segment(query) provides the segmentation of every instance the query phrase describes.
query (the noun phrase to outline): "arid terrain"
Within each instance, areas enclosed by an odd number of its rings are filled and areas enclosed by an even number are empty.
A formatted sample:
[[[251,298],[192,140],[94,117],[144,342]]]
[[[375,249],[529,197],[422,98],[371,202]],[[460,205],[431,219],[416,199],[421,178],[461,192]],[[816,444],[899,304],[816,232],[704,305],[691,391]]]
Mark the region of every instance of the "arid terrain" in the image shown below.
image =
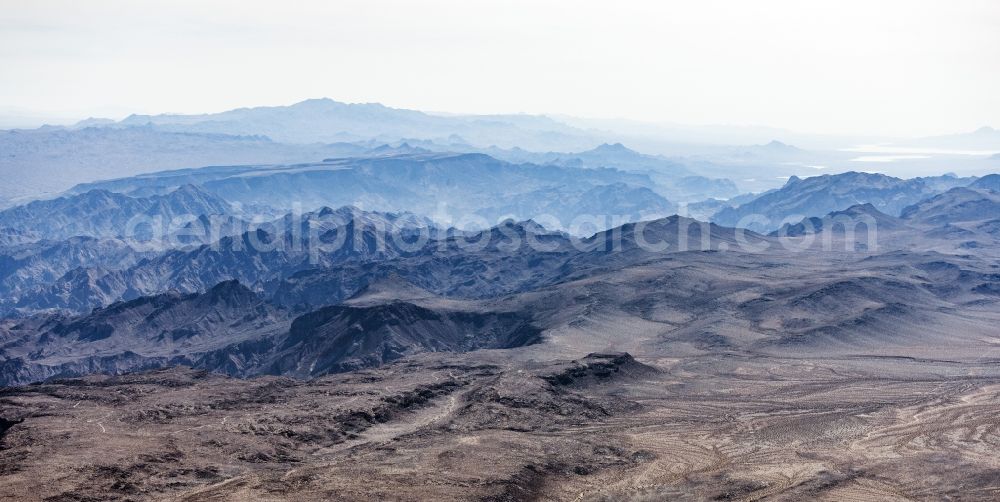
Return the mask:
[[[369,285],[321,319],[315,340],[349,331],[342,309],[367,326],[369,336],[354,343],[420,343],[429,348],[374,368],[316,377],[251,376],[241,380],[183,366],[116,376],[92,376],[5,388],[0,401],[4,432],[0,446],[0,498],[14,500],[448,500],[996,500],[1000,495],[1000,318],[989,258],[886,250],[885,254],[696,252],[653,254],[624,251],[599,258],[594,269],[577,256],[579,274],[530,291],[481,300],[438,296],[396,277]],[[434,350],[434,332],[451,333],[457,321],[494,324],[490,312],[526,312],[541,338],[519,346],[455,352]],[[331,350],[318,345],[296,351],[295,367],[328,358]],[[249,293],[229,288],[212,292],[232,304]],[[140,306],[125,304],[111,309],[118,315]]]
[[[1000,500],[1000,175],[947,173],[903,178],[872,171],[814,172],[858,152],[811,152],[776,140],[752,146],[715,146],[690,157],[651,155],[605,141],[567,152],[523,149],[523,140],[588,142],[601,133],[528,117],[443,117],[386,107],[311,100],[286,107],[262,107],[201,116],[136,116],[117,122],[2,134],[0,171],[16,169],[24,186],[0,187],[0,501],[382,500],[583,501],[884,501]],[[248,162],[246,155],[259,160],[243,165],[177,166],[176,162]],[[987,146],[997,131],[984,129],[965,139]],[[442,137],[384,138],[389,131],[418,134],[440,131]],[[69,162],[81,170],[63,180],[50,175]],[[369,139],[325,136],[344,126]],[[69,190],[49,199],[39,194],[62,185]],[[969,154],[957,167],[988,162]],[[466,144],[466,135],[491,143]]]
[[[1000,66],[1000,1],[849,0],[482,2],[463,0],[141,0],[0,0],[0,502],[915,502],[1000,501]]]
[[[181,368],[130,376],[89,378],[9,389],[3,394],[6,431],[2,450],[4,499],[22,500],[590,500],[995,500],[1000,494],[1000,461],[995,454],[1000,438],[1000,381],[996,360],[967,362],[876,357],[807,359],[752,356],[665,358],[643,364],[623,354],[594,355],[568,363],[510,363],[487,352],[472,357],[420,356],[378,369],[305,381],[268,377],[242,381]]]

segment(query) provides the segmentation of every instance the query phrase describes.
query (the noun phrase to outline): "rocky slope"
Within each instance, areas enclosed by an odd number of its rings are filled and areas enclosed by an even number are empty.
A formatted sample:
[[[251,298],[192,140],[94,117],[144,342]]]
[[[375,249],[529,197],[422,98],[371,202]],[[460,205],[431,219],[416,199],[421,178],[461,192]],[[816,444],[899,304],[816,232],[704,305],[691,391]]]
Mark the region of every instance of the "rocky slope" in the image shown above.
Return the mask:
[[[850,172],[842,174],[820,176],[802,179],[793,176],[781,189],[763,195],[751,201],[734,208],[724,208],[713,217],[713,221],[725,226],[741,226],[760,231],[772,231],[784,224],[797,222],[804,217],[818,217],[859,204],[870,204],[880,211],[896,217],[904,208],[936,193],[934,188],[921,179],[905,180],[879,174]]]
[[[56,240],[79,236],[102,238],[118,238],[125,237],[141,241],[148,241],[153,238],[163,238],[167,229],[176,228],[200,216],[230,214],[233,210],[226,201],[193,185],[185,185],[165,195],[155,195],[148,197],[134,197],[102,190],[93,190],[82,194],[63,197],[57,199],[36,201],[0,212],[0,227],[20,232],[29,232],[45,239]]]

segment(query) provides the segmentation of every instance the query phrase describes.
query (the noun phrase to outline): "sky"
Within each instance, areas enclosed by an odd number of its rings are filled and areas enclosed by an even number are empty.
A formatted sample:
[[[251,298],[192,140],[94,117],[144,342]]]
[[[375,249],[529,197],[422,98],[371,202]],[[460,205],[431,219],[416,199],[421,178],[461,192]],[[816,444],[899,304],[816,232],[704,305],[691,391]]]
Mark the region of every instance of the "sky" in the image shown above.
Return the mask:
[[[988,125],[1000,128],[1000,2],[993,0],[883,0],[627,1],[414,1],[352,0],[287,2],[183,0],[110,1],[0,0],[0,115],[65,120],[96,116],[120,118],[130,113],[202,113],[247,106],[290,104],[307,98],[326,97],[348,102],[378,102],[395,107],[455,113],[539,113],[691,124],[763,125],[813,133],[915,136],[968,131]]]

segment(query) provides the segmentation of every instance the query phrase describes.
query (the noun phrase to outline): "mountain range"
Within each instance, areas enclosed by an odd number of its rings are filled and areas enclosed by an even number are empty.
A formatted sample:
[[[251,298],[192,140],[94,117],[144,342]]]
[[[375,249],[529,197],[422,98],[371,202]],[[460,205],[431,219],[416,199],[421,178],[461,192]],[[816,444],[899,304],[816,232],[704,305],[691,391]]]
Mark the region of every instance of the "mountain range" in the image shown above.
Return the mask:
[[[648,175],[608,168],[584,169],[552,165],[512,164],[481,154],[417,153],[336,159],[306,164],[259,166],[231,166],[158,172],[136,177],[87,184],[73,189],[71,193],[98,189],[128,193],[162,193],[184,184],[196,183],[204,190],[241,207],[268,206],[284,211],[329,206],[353,205],[375,211],[410,211],[468,225],[477,221],[457,221],[477,216],[481,226],[495,225],[497,217],[529,219],[551,212],[561,226],[569,226],[572,217],[583,214],[603,218],[613,214],[636,218],[641,214],[669,212],[674,205],[657,192],[658,186]],[[632,199],[630,212],[621,213],[618,206],[607,204]]]
[[[283,295],[285,304],[321,306],[324,301],[287,283],[287,277],[301,272],[300,282],[326,267],[359,261],[368,263],[364,269],[341,268],[342,285],[326,292],[328,302],[345,299],[375,270],[402,275],[438,293],[483,295],[514,291],[559,276],[546,271],[536,279],[511,270],[496,283],[471,279],[459,289],[431,273],[416,277],[405,267],[397,272],[376,262],[423,255],[426,271],[461,272],[470,256],[465,253],[440,261],[458,240],[477,235],[473,229],[447,229],[453,223],[489,226],[491,221],[536,219],[554,230],[571,229],[571,237],[540,228],[536,232],[565,250],[585,236],[613,227],[628,232],[631,222],[661,218],[678,211],[678,206],[655,192],[649,175],[596,167],[585,169],[552,165],[510,164],[481,154],[391,153],[374,156],[294,165],[213,167],[162,172],[83,185],[58,199],[37,201],[0,211],[0,225],[6,242],[0,249],[3,293],[2,312],[23,315],[55,308],[79,313],[117,301],[173,290],[189,294],[204,291],[220,281],[237,279],[258,292]],[[977,228],[967,227],[964,215],[992,214],[991,175],[980,179],[949,176],[905,180],[876,174],[847,173],[791,180],[779,190],[717,203],[703,214],[724,227],[741,226],[792,238],[821,231],[825,218],[868,218],[886,233],[921,222],[919,234],[950,238],[952,243],[976,247],[996,218],[982,218]],[[339,205],[355,202],[355,194],[365,194],[364,204],[381,212],[349,207],[300,213],[295,208]],[[411,206],[426,214],[439,213],[436,221],[397,210]],[[491,266],[473,259],[470,271]],[[526,237],[530,225],[512,231]],[[554,254],[531,254],[527,262]],[[732,236],[718,241],[737,245]],[[489,233],[508,228],[504,222]],[[432,206],[426,194],[435,193]]]
[[[863,160],[853,153],[836,150],[805,150],[779,140],[753,145],[691,143],[677,152],[677,145],[660,148],[646,136],[570,125],[565,121],[534,115],[448,115],[393,108],[376,103],[350,104],[323,98],[282,106],[245,108],[212,114],[190,115],[132,115],[122,120],[88,119],[70,127],[46,126],[33,130],[0,131],[0,174],[19,177],[19,183],[0,186],[0,208],[43,198],[55,198],[75,185],[154,172],[212,165],[262,165],[312,163],[325,159],[407,154],[450,153],[481,153],[515,164],[525,163],[580,168],[609,168],[645,174],[658,186],[657,193],[676,203],[693,203],[710,198],[727,199],[745,192],[761,192],[775,188],[789,176],[808,176],[816,169]],[[990,167],[988,159],[981,156],[950,156],[948,161],[964,172],[980,172]],[[913,173],[927,170],[922,159],[899,159],[880,166],[888,169],[913,163]],[[653,149],[653,154],[637,152],[622,143]],[[973,133],[976,138],[989,138],[989,127]],[[776,135],[789,137],[788,131],[773,130]]]
[[[775,343],[799,346],[810,331],[830,338],[850,324],[834,315],[856,304],[886,305],[885,292],[897,290],[909,307],[992,298],[1000,278],[987,264],[990,251],[977,258],[942,259],[963,269],[960,285],[922,277],[923,250],[958,252],[963,245],[942,229],[966,229],[986,249],[999,249],[995,227],[1000,201],[996,192],[959,187],[907,207],[898,218],[882,213],[870,202],[784,228],[772,237],[677,217],[625,225],[581,239],[548,230],[533,222],[508,222],[482,233],[436,231],[430,240],[416,247],[375,233],[380,226],[399,236],[431,224],[409,217],[362,212],[354,207],[306,214],[303,228],[318,224],[324,230],[314,233],[321,246],[345,237],[346,246],[320,250],[321,262],[309,261],[309,250],[291,250],[292,229],[275,236],[260,230],[188,250],[169,251],[106,274],[98,268],[75,269],[17,303],[22,312],[40,312],[4,327],[5,379],[10,383],[96,371],[116,372],[183,363],[236,376],[274,373],[305,377],[378,365],[417,352],[512,348],[539,343],[575,323],[565,315],[580,308],[631,312],[650,321],[654,305],[679,301],[643,296],[661,288],[632,284],[645,300],[619,298],[607,305],[573,291],[602,289],[600,281],[621,280],[656,269],[663,280],[685,285],[675,294],[694,294],[700,298],[684,307],[682,319],[720,303],[699,296],[704,284],[714,284],[709,290],[767,288],[794,303],[762,308],[747,300],[724,307],[756,320],[771,340],[754,342],[763,349]],[[846,270],[813,252],[800,252],[780,239],[804,239],[809,233],[844,232],[848,223],[876,224],[882,236],[874,261],[851,262]],[[737,272],[745,262],[776,261],[802,268],[794,277],[823,270],[832,275],[828,302],[812,293],[800,297]],[[894,280],[863,279],[890,258],[911,270]],[[777,334],[763,329],[778,319],[793,333]],[[840,305],[834,311],[800,310],[809,305],[829,307],[830,300]],[[261,252],[252,241],[284,244]],[[816,286],[806,281],[799,286],[805,295]],[[39,313],[55,307],[65,313]],[[851,239],[872,238],[863,232]],[[881,317],[877,310],[863,315]]]
[[[152,195],[148,197],[134,197],[98,189],[50,200],[41,200],[0,211],[0,226],[15,232],[30,233],[44,239],[58,240],[76,236],[115,238],[127,237],[138,240],[150,240],[154,234],[162,235],[160,227],[179,226],[192,217],[233,214],[233,208],[224,200],[209,193],[194,185],[184,185],[164,195]]]
[[[371,147],[341,143],[337,144],[289,145],[275,142],[266,137],[172,132],[146,127],[115,128],[102,126],[77,129],[49,128],[26,130],[0,131],[0,175],[7,179],[17,179],[18,183],[5,183],[0,189],[0,207],[43,197],[52,197],[78,184],[104,179],[130,176],[159,170],[222,164],[247,163],[303,162],[335,156],[358,155]]]
[[[846,150],[810,151],[780,139],[741,145],[705,144],[666,156],[647,148],[656,142],[536,116],[455,116],[312,99],[303,103],[202,115],[133,116],[121,121],[89,120],[74,127],[0,133],[3,208],[0,212],[0,496],[17,500],[851,500],[988,500],[995,491],[1000,305],[1000,180],[997,175],[905,177],[859,171],[877,165],[895,173],[915,164],[984,175],[991,161],[982,153],[914,158]]]
[[[904,145],[916,147],[974,151],[986,151],[997,152],[1000,148],[1000,131],[988,126],[984,126],[974,131],[965,133],[925,137],[903,143]]]
[[[376,103],[345,103],[323,98],[306,100],[289,106],[244,108],[215,114],[191,115],[132,115],[115,124],[120,127],[151,125],[161,130],[234,135],[264,135],[276,141],[288,143],[323,143],[364,140],[371,138],[392,140],[410,138],[430,140],[456,138],[484,147],[492,145],[538,149],[553,145],[581,147],[592,143],[594,139],[586,132],[542,116],[518,115],[456,116],[435,115],[418,111],[393,108]]]
[[[772,231],[786,223],[793,223],[804,217],[821,217],[830,212],[842,210],[857,204],[870,204],[880,211],[897,217],[904,208],[948,188],[972,184],[976,179],[951,177],[902,179],[875,173],[849,172],[835,175],[825,175],[802,179],[792,176],[781,189],[769,192],[735,207],[725,207],[712,216],[712,220],[722,225],[737,226],[763,231]]]

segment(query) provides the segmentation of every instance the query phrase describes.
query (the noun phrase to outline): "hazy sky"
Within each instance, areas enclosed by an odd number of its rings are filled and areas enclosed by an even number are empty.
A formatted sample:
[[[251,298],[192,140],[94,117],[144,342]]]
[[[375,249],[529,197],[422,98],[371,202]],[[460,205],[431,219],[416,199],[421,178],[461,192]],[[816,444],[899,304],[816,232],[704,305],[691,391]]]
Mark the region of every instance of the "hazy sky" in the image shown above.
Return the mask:
[[[754,124],[791,128],[799,131],[917,135],[971,130],[984,125],[1000,126],[1000,1],[896,1],[580,1],[356,1],[100,1],[0,0],[0,113],[31,111],[60,116],[103,114],[222,111],[233,107],[284,104],[321,96],[352,102],[381,102],[390,106],[452,112],[496,113],[523,112],[705,124]]]

